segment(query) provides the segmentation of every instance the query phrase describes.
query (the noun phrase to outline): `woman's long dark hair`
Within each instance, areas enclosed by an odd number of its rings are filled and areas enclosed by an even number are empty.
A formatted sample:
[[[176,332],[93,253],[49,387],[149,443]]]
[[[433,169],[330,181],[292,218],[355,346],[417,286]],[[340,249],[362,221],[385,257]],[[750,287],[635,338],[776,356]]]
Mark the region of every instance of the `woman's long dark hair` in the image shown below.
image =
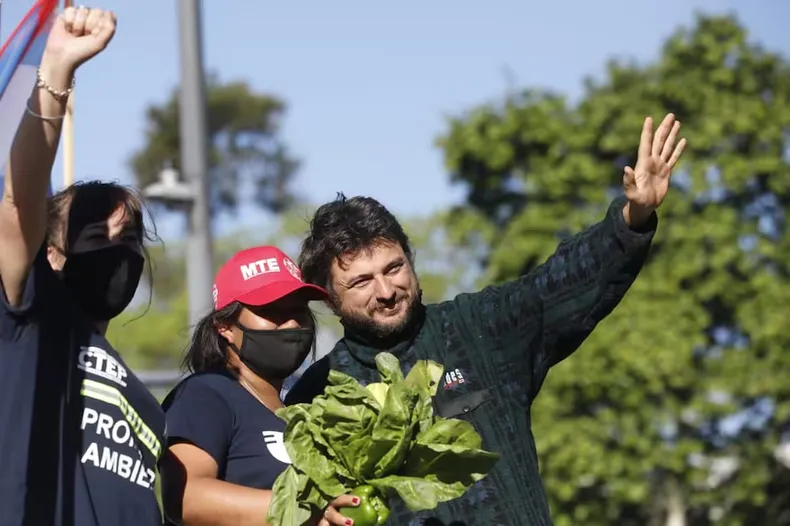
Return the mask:
[[[182,368],[191,373],[196,373],[214,370],[225,370],[227,366],[228,341],[219,334],[218,326],[225,325],[231,325],[236,322],[243,307],[239,302],[234,302],[221,309],[213,311],[201,319],[195,326],[191,340],[186,350],[182,364]],[[312,355],[315,360],[316,344],[314,336]],[[315,315],[310,311],[314,326],[317,330]]]
[[[219,334],[218,325],[231,325],[236,321],[243,307],[240,303],[234,302],[219,310],[214,310],[199,321],[195,326],[190,343],[187,348],[182,364],[183,369],[192,373],[202,372],[210,370],[222,370],[226,367],[228,347],[228,342]]]

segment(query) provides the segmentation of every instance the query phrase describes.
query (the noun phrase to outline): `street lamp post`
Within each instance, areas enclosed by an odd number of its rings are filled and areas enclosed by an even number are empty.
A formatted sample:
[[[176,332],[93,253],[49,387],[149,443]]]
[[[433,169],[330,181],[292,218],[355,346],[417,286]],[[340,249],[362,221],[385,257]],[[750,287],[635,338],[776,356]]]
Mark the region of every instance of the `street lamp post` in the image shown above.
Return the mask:
[[[191,234],[191,217],[194,213],[197,196],[193,182],[182,181],[179,172],[173,168],[171,163],[167,163],[160,172],[158,182],[149,185],[142,190],[144,197],[151,202],[164,205],[170,212],[182,212],[188,219],[188,234]],[[198,291],[198,296],[193,295],[192,289],[188,289],[188,302],[190,327],[194,326],[199,317],[205,314],[205,298],[200,295],[202,291]],[[191,259],[191,255],[195,249],[189,246],[193,242],[193,238],[187,237],[186,267],[188,279],[196,275],[195,265],[204,266],[204,262]],[[209,298],[211,298],[210,277],[208,283],[205,287],[209,292]]]
[[[202,60],[202,44],[200,10],[200,0],[178,0],[179,14],[181,78],[179,103],[180,170],[183,180],[172,166],[166,166],[160,174],[160,180],[144,189],[143,193],[150,200],[162,203],[172,210],[181,210],[187,213],[187,239],[186,264],[189,325],[193,328],[201,318],[213,308],[212,284],[214,267],[213,258],[213,248],[209,208],[206,109],[205,84]]]
[[[187,287],[189,302],[189,320],[192,327],[213,307],[212,283],[214,268],[208,192],[208,167],[205,82],[202,57],[201,0],[178,0],[179,10],[181,77],[180,82],[180,168],[185,180],[190,183],[194,193],[194,200],[190,209],[187,237]]]

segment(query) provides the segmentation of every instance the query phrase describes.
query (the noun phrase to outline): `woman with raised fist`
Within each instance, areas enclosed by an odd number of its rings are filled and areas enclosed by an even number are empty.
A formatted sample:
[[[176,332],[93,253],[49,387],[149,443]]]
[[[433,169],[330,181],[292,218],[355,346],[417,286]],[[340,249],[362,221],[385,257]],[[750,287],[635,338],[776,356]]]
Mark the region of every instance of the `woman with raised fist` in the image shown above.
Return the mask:
[[[53,24],[26,111],[19,124],[7,164],[0,213],[0,464],[0,525],[159,526],[162,520],[155,493],[156,463],[163,449],[164,415],[157,402],[104,337],[108,322],[124,310],[136,292],[145,262],[146,229],[141,198],[130,189],[115,184],[95,182],[72,185],[48,199],[48,189],[66,107],[78,68],[104,50],[116,32],[116,18],[112,12],[83,7],[66,9]]]

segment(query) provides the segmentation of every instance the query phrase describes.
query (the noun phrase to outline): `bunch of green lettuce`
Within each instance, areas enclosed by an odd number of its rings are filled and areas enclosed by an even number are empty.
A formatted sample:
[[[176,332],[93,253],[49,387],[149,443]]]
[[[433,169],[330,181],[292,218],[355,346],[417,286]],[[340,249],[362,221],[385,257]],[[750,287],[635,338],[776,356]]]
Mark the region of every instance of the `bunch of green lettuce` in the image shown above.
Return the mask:
[[[390,353],[379,353],[375,360],[382,382],[364,387],[348,375],[332,370],[324,393],[309,404],[300,404],[281,409],[276,414],[287,422],[284,438],[285,447],[293,463],[275,481],[268,519],[273,526],[301,526],[336,497],[359,489],[369,497],[371,486],[378,516],[361,520],[366,510],[345,509],[340,512],[357,511],[355,526],[383,524],[389,511],[381,508],[388,498],[397,496],[413,511],[434,509],[439,503],[460,497],[475,482],[485,477],[499,458],[499,454],[483,451],[481,439],[469,422],[433,416],[432,400],[443,372],[441,365],[431,361],[418,361],[404,379],[399,361]]]

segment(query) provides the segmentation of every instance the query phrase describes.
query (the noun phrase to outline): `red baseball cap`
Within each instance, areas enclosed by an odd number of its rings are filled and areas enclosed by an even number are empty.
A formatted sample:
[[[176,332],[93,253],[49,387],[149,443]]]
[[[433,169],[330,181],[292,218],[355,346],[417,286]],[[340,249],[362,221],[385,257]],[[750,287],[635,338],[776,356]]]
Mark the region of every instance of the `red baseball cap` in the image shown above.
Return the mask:
[[[303,290],[309,300],[327,300],[328,294],[323,288],[303,282],[298,266],[284,253],[274,246],[261,246],[239,251],[220,268],[216,276],[213,291],[214,306],[217,311],[236,301],[247,305],[258,306],[269,304],[297,291]]]

